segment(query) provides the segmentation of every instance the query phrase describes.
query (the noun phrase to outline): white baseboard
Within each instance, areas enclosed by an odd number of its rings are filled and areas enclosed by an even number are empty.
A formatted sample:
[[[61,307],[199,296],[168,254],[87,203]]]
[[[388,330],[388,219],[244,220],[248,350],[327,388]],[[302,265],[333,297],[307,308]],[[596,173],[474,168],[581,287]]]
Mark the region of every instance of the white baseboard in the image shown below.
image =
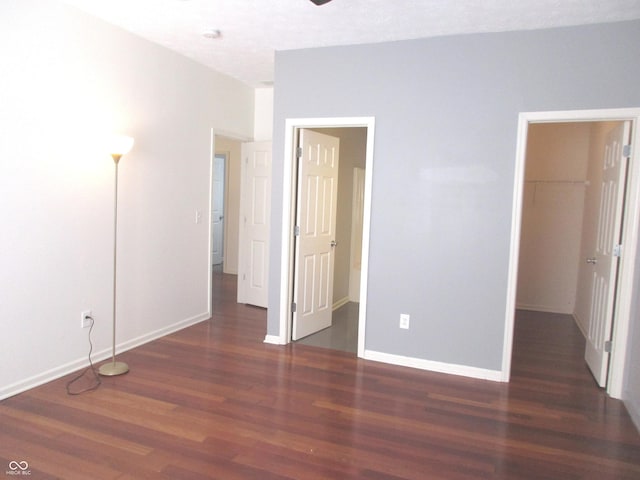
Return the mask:
[[[0,400],[10,397],[54,380],[88,366],[90,361],[85,356],[84,358],[76,360],[19,381],[0,389]],[[175,332],[195,324],[211,318],[210,313],[203,313],[149,333],[115,346],[117,354],[124,352],[141,345]],[[94,353],[91,358],[94,364],[98,363],[110,357],[112,353],[112,348],[107,349]]]
[[[586,326],[585,325],[587,324],[583,324],[580,317],[575,313],[572,314],[575,323],[581,332],[585,339],[587,338]]]
[[[566,307],[542,305],[526,304],[519,303],[515,306],[517,310],[525,310],[541,312],[548,313],[555,313],[573,315],[573,311],[565,311]]]
[[[479,379],[503,382],[503,376],[501,371],[484,369],[473,367],[439,362],[373,351],[369,350],[365,350],[364,357],[365,359],[377,361],[390,364],[415,368],[435,372],[462,376]]]
[[[558,313],[562,314],[571,315],[575,323],[581,332],[584,337],[587,338],[587,335],[580,318],[575,312],[564,312],[560,309],[555,307],[549,307],[536,305],[532,305],[518,304],[516,307],[517,310],[525,310],[537,312],[550,313]]]
[[[334,311],[341,307],[350,302],[350,300],[348,296],[346,296],[334,302],[332,306],[332,310]]]
[[[624,404],[636,428],[640,431],[640,404],[631,400],[624,400]],[[624,396],[628,399],[628,394]]]
[[[282,337],[275,335],[266,335],[264,340],[263,343],[278,345],[285,345],[286,343],[283,339]]]
[[[131,349],[183,329],[211,318],[211,314],[207,312],[178,322],[123,343],[117,346],[116,351],[119,352],[127,351]]]
[[[85,367],[89,364],[87,357],[71,362],[19,381],[9,385],[0,389],[0,400],[13,396],[61,377]],[[96,363],[109,358],[110,351],[106,352],[100,352],[92,355],[92,362]]]
[[[286,345],[288,342],[282,337],[278,335],[269,335],[267,334],[264,339],[263,343],[277,345]],[[334,311],[348,303],[350,301],[348,296],[347,296],[333,303],[332,307],[332,311]]]

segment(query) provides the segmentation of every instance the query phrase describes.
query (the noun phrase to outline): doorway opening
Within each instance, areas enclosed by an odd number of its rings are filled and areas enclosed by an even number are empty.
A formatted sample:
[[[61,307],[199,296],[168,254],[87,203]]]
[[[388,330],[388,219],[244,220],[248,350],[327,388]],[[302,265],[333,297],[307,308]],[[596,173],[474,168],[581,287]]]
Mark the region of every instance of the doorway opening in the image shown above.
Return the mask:
[[[627,145],[638,145],[637,125],[639,109],[621,109],[604,111],[524,113],[520,115],[515,181],[508,299],[503,362],[503,381],[509,381],[513,343],[513,332],[516,310],[559,313],[572,316],[587,339],[586,360],[594,374],[611,396],[620,398],[626,353],[626,340],[630,319],[631,299],[634,289],[633,279],[638,235],[638,214],[640,210],[640,184],[637,154],[623,153],[621,144],[616,159],[629,158],[619,164],[628,164],[628,171],[614,170],[615,182],[603,178],[603,152],[607,146],[607,133],[616,130],[622,133],[626,125],[634,134],[618,133]],[[607,317],[605,295],[593,286],[598,283],[595,262],[601,270],[605,266],[603,277],[611,278],[610,289],[609,323],[597,332],[595,319]],[[604,380],[599,378],[589,351],[590,342],[603,352],[610,348],[610,359],[607,351]],[[625,245],[624,255],[615,257],[615,245]],[[606,244],[608,252],[598,253],[598,260],[593,260],[600,244]],[[617,183],[619,188],[607,193],[607,185]],[[593,314],[600,307],[600,314]]]
[[[214,275],[230,274],[237,275],[238,271],[238,248],[240,185],[241,146],[244,139],[231,137],[218,134],[211,128],[210,185],[210,193],[209,268],[209,297],[210,312],[214,312],[214,303],[222,300],[214,297],[213,290]],[[216,223],[221,216],[222,228],[216,230]],[[222,160],[224,157],[224,171],[220,172]],[[216,250],[220,253],[220,258],[213,254]],[[221,202],[222,208],[217,207]]]
[[[224,240],[225,234],[224,221],[226,185],[226,168],[228,153],[215,153],[214,158],[212,172],[211,216],[211,232],[212,237],[211,262],[213,268],[217,267],[222,271],[224,260]]]
[[[360,130],[365,138],[364,181],[362,207],[362,239],[360,243],[359,282],[357,336],[357,353],[360,357],[364,355],[364,343],[366,324],[366,311],[369,231],[371,208],[371,193],[373,158],[374,118],[369,117],[352,118],[308,119],[290,119],[286,121],[285,140],[285,170],[283,217],[282,271],[288,273],[283,276],[280,286],[281,299],[280,320],[280,340],[282,344],[292,342],[294,328],[292,323],[294,311],[294,282],[296,275],[296,224],[298,208],[297,202],[299,187],[297,164],[298,139],[302,130],[315,130],[328,132],[331,128],[333,133],[356,133],[356,130],[347,131],[352,128]],[[338,301],[352,302],[353,294],[350,298],[347,285],[347,292]],[[347,268],[346,278],[339,279],[349,286],[349,273]],[[349,231],[346,238],[351,237],[351,224],[349,220]],[[351,246],[347,245],[343,252],[351,251]],[[343,212],[351,218],[351,211]],[[353,264],[349,258],[349,265]]]
[[[350,127],[348,128],[329,128],[303,129],[309,132],[330,136],[339,140],[336,198],[335,227],[332,238],[334,245],[330,246],[327,253],[333,257],[332,280],[328,283],[332,284],[331,301],[327,309],[329,326],[309,334],[297,336],[295,321],[293,327],[293,340],[298,343],[344,351],[357,354],[360,288],[363,212],[367,130],[363,127]],[[294,273],[294,303],[296,298],[295,289],[301,283],[296,281]],[[294,238],[299,242],[305,232],[303,231]],[[301,182],[301,170],[298,169],[298,188]],[[300,215],[300,203],[298,199],[296,213]],[[301,269],[294,266],[294,271],[299,274]],[[305,155],[301,155],[298,163],[304,160]],[[299,198],[303,190],[297,188]],[[304,309],[300,309],[293,315],[300,314]]]

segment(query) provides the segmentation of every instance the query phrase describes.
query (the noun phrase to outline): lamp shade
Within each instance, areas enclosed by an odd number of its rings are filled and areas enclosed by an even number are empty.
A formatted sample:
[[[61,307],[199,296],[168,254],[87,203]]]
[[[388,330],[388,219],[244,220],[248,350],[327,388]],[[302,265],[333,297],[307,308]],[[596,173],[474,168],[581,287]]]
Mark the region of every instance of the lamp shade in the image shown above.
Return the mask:
[[[109,140],[108,148],[111,155],[116,155],[120,156],[124,155],[130,151],[134,143],[134,139],[131,137],[123,135],[113,135]]]

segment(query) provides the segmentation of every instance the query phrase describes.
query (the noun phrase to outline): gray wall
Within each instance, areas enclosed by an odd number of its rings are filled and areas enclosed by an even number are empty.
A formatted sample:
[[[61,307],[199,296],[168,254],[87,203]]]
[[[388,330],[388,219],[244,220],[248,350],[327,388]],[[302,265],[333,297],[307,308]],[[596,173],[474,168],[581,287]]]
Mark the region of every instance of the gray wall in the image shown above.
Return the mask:
[[[279,335],[280,261],[284,131],[286,118],[358,116],[375,116],[376,122],[373,179],[366,350],[501,371],[518,112],[640,106],[640,62],[640,22],[620,23],[537,31],[457,36],[380,44],[278,52],[276,58],[271,262],[268,334]],[[408,313],[412,315],[411,331],[398,329],[398,314]]]
[[[623,398],[628,410],[632,417],[637,428],[640,429],[640,291],[637,289],[635,293],[631,314],[631,324],[629,332],[625,381],[625,387],[623,393]],[[635,285],[640,285],[640,255],[636,259]],[[637,248],[640,248],[639,244]]]

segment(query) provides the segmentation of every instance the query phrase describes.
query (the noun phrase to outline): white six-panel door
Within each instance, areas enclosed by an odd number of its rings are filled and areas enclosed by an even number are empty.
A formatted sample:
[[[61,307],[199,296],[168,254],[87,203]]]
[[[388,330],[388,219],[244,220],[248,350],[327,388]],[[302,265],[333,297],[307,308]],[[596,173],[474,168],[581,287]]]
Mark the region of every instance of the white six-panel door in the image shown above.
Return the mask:
[[[331,326],[333,299],[333,281],[337,200],[339,154],[339,139],[309,130],[301,129],[299,143],[301,150],[298,167],[298,187],[296,223],[299,233],[296,237],[294,279],[294,290],[293,295],[295,306],[293,317],[292,339],[296,340]]]
[[[269,239],[271,189],[271,142],[242,143],[241,152],[242,163],[241,171],[240,219],[239,228],[239,263],[237,297],[238,302],[267,308],[268,299]]]
[[[601,196],[597,235],[596,250],[594,255],[586,260],[593,268],[592,296],[590,318],[586,346],[585,359],[598,384],[602,387],[606,386],[609,355],[605,344],[611,340],[618,261],[615,250],[621,239],[621,234],[627,163],[627,158],[623,151],[624,145],[628,143],[630,136],[630,122],[622,122],[608,134],[604,153]]]

